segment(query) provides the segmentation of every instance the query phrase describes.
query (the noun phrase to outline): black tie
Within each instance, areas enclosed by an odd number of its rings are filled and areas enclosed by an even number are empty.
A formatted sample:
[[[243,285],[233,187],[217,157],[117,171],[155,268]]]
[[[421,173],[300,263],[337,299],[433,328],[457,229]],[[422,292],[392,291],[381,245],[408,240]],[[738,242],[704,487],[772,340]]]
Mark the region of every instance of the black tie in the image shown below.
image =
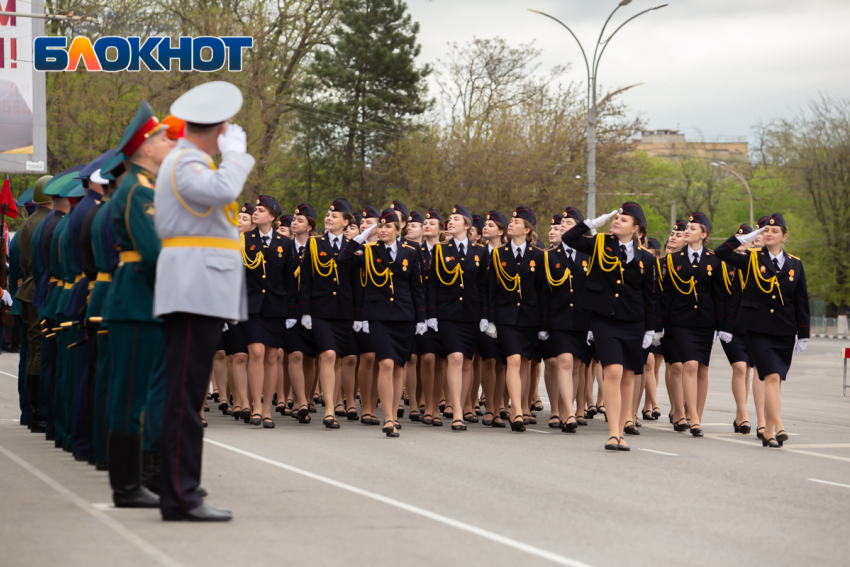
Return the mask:
[[[522,256],[522,249],[517,247],[515,256],[517,260],[521,260]]]
[[[778,258],[773,258],[772,260],[775,267],[775,270],[777,274],[780,272],[780,267],[779,263]]]
[[[465,245],[461,244],[459,246],[459,252],[461,257],[463,257],[465,252],[464,250],[464,246]]]
[[[303,250],[304,248],[305,247],[301,246],[297,248],[297,252],[300,260],[303,256]]]
[[[423,252],[426,264],[430,262],[430,251],[426,244],[423,248]]]
[[[693,258],[692,260],[694,265],[697,265],[699,260],[699,255],[697,252],[693,252]]]
[[[621,244],[620,247],[621,254],[621,258],[623,262],[627,262],[628,260],[626,248],[626,246]]]
[[[339,252],[338,240],[336,239],[332,239],[332,247],[335,255],[337,255]]]
[[[263,244],[264,246],[268,246],[269,245],[270,237],[268,236],[262,236]]]

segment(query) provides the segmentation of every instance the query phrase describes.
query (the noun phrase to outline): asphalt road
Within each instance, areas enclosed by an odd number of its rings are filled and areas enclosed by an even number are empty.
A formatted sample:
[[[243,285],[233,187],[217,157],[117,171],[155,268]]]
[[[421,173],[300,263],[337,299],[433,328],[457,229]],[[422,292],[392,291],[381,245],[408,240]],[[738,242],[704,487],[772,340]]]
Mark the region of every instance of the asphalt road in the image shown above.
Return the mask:
[[[419,564],[490,565],[550,564],[603,566],[682,565],[847,565],[850,561],[850,396],[842,397],[840,349],[850,342],[813,338],[807,351],[795,360],[783,393],[783,419],[791,437],[782,450],[763,449],[754,435],[733,435],[734,402],[730,390],[730,371],[719,345],[715,345],[703,439],[673,432],[667,421],[645,422],[641,436],[629,438],[631,453],[604,452],[607,427],[597,418],[573,436],[546,428],[547,409],[538,416],[539,424],[522,435],[473,424],[465,434],[413,423],[404,418],[400,439],[386,439],[377,428],[343,420],[340,431],[325,430],[316,418],[309,427],[281,417],[272,431],[252,427],[209,411],[203,479],[211,503],[233,509],[234,522],[214,525],[163,523],[157,512],[112,509],[107,473],[97,472],[18,424],[16,385],[17,355],[3,353],[0,365],[0,565],[109,567],[309,564],[313,565],[382,566]],[[663,385],[658,394],[664,414],[668,409]]]

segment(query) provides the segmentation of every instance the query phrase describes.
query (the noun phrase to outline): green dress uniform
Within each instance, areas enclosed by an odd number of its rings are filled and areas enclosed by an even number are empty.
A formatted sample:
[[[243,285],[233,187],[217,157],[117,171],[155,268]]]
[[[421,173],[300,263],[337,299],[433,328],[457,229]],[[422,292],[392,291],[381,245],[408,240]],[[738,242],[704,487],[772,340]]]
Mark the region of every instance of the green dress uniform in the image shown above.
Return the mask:
[[[25,323],[23,324],[21,316],[21,301],[15,297],[23,282],[23,273],[20,262],[19,233],[17,231],[10,242],[9,251],[8,290],[13,299],[10,313],[14,318],[20,330],[20,343],[18,373],[18,382],[19,404],[21,412],[20,421],[22,425],[28,425],[32,414],[27,389],[27,380],[26,363],[28,356],[28,342]]]
[[[159,439],[165,390],[164,348],[162,322],[153,316],[153,295],[157,261],[161,246],[153,224],[155,175],[133,163],[110,203],[110,214],[120,256],[120,262],[108,291],[103,318],[109,323],[110,375],[108,410],[108,451],[110,476],[114,490],[124,491],[140,482],[142,449],[142,415],[144,411],[144,446],[149,451],[159,451]],[[156,394],[150,400],[149,393]]]
[[[32,275],[32,237],[35,230],[50,212],[49,207],[40,206],[49,202],[43,193],[43,187],[52,177],[44,176],[37,181],[34,187],[33,200],[40,205],[33,214],[28,217],[19,231],[19,245],[21,256],[22,283],[15,297],[21,301],[21,316],[23,323],[27,326],[26,332],[29,345],[29,355],[27,361],[27,389],[31,407],[32,417],[29,428],[35,432],[44,432],[46,427],[44,414],[38,411],[37,404],[39,400],[39,375],[41,364],[41,326],[39,322],[37,310],[32,305],[35,294],[36,282]]]
[[[69,418],[66,414],[66,401],[69,394],[65,378],[65,357],[67,350],[67,333],[58,329],[64,329],[58,325],[65,321],[59,317],[56,309],[62,292],[64,288],[62,267],[60,256],[60,236],[66,227],[70,219],[69,215],[64,214],[55,229],[51,237],[49,247],[49,254],[46,260],[50,274],[51,280],[57,280],[39,308],[39,315],[41,319],[47,321],[49,329],[45,337],[51,341],[50,348],[54,349],[55,356],[51,356],[52,367],[47,369],[48,374],[52,371],[52,376],[47,376],[47,383],[52,385],[52,415],[56,433],[55,439],[57,447],[61,446],[68,451],[72,451]],[[48,245],[45,241],[43,248]]]

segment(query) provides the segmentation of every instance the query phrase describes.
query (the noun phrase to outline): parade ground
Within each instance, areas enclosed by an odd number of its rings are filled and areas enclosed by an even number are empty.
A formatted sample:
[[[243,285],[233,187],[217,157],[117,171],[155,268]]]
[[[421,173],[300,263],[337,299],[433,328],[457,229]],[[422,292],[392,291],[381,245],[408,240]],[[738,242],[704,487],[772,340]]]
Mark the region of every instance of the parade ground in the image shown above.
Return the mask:
[[[674,432],[665,417],[669,407],[662,380],[659,395],[664,418],[644,422],[640,437],[628,437],[631,453],[603,451],[608,429],[599,415],[573,436],[547,427],[548,405],[525,434],[470,425],[465,434],[410,422],[405,414],[399,439],[387,439],[378,428],[341,420],[341,430],[325,430],[316,413],[310,426],[276,415],[275,430],[249,426],[213,410],[208,412],[202,480],[212,504],[233,510],[234,521],[222,524],[162,523],[158,510],[115,510],[107,477],[19,425],[16,384],[18,355],[5,353],[0,356],[0,547],[3,565],[86,567],[112,566],[307,565],[385,566],[426,564],[454,566],[552,564],[580,566],[659,565],[847,565],[850,560],[850,396],[842,397],[842,350],[850,341],[814,338],[802,355],[795,357],[783,395],[783,419],[790,438],[783,449],[764,449],[755,435],[755,409],[748,403],[753,433],[745,437],[731,432],[735,406],[730,387],[731,372],[719,343],[714,346],[702,439]]]

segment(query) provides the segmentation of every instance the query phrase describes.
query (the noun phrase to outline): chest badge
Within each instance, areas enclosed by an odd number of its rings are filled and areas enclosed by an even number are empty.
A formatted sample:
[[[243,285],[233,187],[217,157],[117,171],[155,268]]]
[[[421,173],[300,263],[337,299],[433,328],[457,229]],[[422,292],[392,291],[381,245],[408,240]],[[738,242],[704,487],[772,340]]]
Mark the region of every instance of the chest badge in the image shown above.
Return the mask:
[[[534,273],[536,264],[534,260],[531,260],[529,263],[530,268],[533,273]]]
[[[789,277],[789,281],[793,281],[794,279],[794,271],[792,268],[788,273]]]
[[[278,246],[277,250],[278,252],[279,258],[282,258],[283,248],[282,246]]]
[[[408,261],[407,259],[403,259],[402,264],[403,268],[402,266],[403,271],[407,271]]]
[[[322,257],[327,256],[327,253],[323,251],[319,253],[320,257],[321,255]]]
[[[582,260],[583,271],[585,271],[586,272],[588,268],[587,267],[587,262],[586,260]]]
[[[644,264],[641,259],[641,261],[639,263],[641,271],[641,274],[645,273],[644,272]]]
[[[709,265],[706,267],[708,276],[711,276],[712,274],[712,269],[711,265]]]
[[[250,248],[251,251],[254,251],[256,249],[256,245],[254,245],[252,244]]]
[[[760,268],[760,272],[765,273],[766,271],[766,269],[764,265],[763,264]]]

